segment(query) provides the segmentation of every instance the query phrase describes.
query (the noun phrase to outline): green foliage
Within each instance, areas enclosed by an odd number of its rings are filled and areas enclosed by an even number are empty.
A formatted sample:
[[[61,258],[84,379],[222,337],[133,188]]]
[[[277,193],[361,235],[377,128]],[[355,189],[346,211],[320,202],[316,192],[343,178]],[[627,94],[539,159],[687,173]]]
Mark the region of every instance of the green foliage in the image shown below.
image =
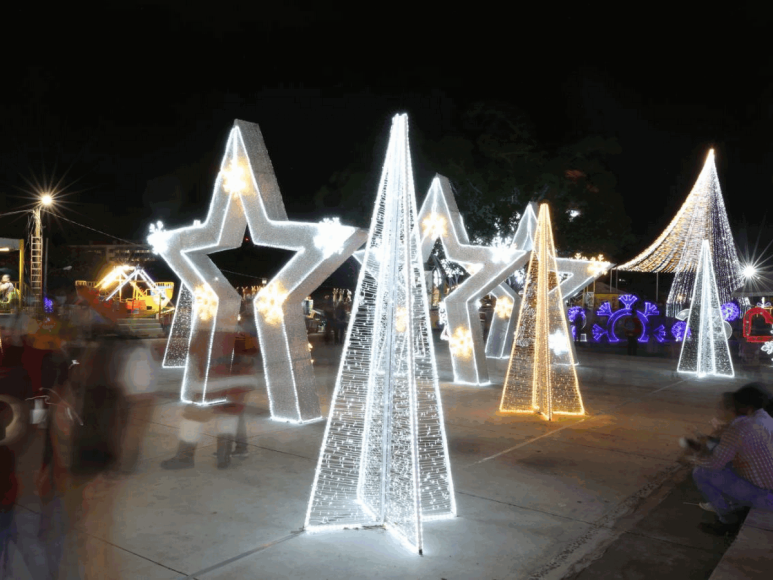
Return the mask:
[[[624,210],[621,196],[616,190],[617,180],[605,163],[609,156],[621,154],[621,149],[615,138],[589,136],[559,147],[549,147],[539,143],[526,114],[509,103],[495,102],[477,102],[458,117],[456,132],[435,140],[424,137],[420,130],[412,131],[412,152],[435,171],[448,177],[454,186],[457,202],[472,242],[489,243],[498,237],[509,238],[514,232],[521,213],[529,201],[546,201],[550,202],[557,247],[562,255],[581,252],[587,255],[602,253],[609,258],[615,258],[620,248],[631,242],[630,221]],[[372,211],[371,203],[379,177],[371,175],[361,159],[346,169],[336,172],[316,196],[317,208],[332,208],[348,222],[367,227]],[[569,210],[580,211],[579,215],[570,219]],[[424,192],[417,192],[420,200]]]

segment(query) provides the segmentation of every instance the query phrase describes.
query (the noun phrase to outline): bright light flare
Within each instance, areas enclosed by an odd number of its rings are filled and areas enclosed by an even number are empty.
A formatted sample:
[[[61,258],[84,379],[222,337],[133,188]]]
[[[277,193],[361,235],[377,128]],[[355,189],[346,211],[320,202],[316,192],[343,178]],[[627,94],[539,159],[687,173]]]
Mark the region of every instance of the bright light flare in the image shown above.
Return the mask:
[[[472,354],[473,346],[471,331],[464,327],[457,327],[449,341],[449,347],[452,354],[456,357],[464,359],[470,358]]]
[[[218,301],[217,296],[213,289],[207,284],[201,284],[194,290],[195,308],[199,319],[203,321],[207,321],[213,317],[217,311]]]
[[[758,271],[756,267],[751,264],[746,264],[742,270],[742,274],[745,280],[752,280],[756,279],[758,275]]]
[[[436,239],[445,236],[447,232],[446,227],[446,219],[442,216],[436,213],[432,213],[422,221],[422,231],[425,237],[429,237],[431,239]]]
[[[245,169],[233,159],[228,167],[222,171],[223,179],[223,189],[228,193],[234,196],[240,195],[245,192],[247,185],[247,179]]]
[[[514,302],[506,296],[503,296],[499,298],[498,297],[495,308],[495,313],[499,318],[504,319],[508,319],[511,317],[514,306]]]
[[[43,206],[47,207],[53,204],[53,197],[49,194],[45,194],[40,198],[40,202]]]
[[[341,224],[339,218],[326,218],[318,224],[318,229],[319,233],[313,239],[314,245],[323,252],[323,257],[328,258],[334,254],[340,254],[346,241],[350,238],[355,228],[347,226]]]
[[[280,283],[276,282],[268,285],[260,290],[256,299],[256,309],[270,325],[277,325],[283,322],[284,318],[283,309],[283,304],[288,295]]]

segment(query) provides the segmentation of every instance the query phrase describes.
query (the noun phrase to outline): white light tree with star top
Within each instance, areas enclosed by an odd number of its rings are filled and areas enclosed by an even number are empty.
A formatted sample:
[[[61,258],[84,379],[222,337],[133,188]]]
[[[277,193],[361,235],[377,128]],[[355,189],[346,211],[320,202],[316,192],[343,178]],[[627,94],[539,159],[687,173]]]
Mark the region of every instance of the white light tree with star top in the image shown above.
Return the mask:
[[[168,352],[165,358],[169,366],[175,366],[184,357],[184,372],[181,390],[181,401],[202,405],[218,404],[226,401],[208,396],[211,379],[217,378],[217,384],[228,386],[230,379],[214,375],[227,374],[232,357],[241,297],[208,256],[213,253],[241,247],[247,226],[254,245],[290,250],[296,252],[253,301],[272,418],[292,422],[305,422],[322,418],[321,414],[301,301],[340,266],[364,241],[366,232],[328,220],[319,223],[290,221],[287,216],[278,183],[258,125],[238,120],[231,131],[205,222],[173,230],[154,229],[147,240],[181,279],[185,299],[193,301],[187,352]],[[173,328],[174,344],[179,348],[181,331]],[[175,317],[175,323],[185,327],[185,317]]]
[[[418,232],[413,178],[408,141],[407,115],[394,116],[390,139],[340,365],[304,527],[309,532],[382,525],[420,554],[423,548],[422,529],[423,521],[454,516],[456,509],[446,441]]]
[[[535,234],[534,245],[527,272],[513,347],[504,385],[500,406],[501,412],[538,413],[551,420],[554,414],[583,415],[584,411],[562,296],[558,278],[560,270],[557,261],[548,206],[542,203],[539,212],[537,230]]]

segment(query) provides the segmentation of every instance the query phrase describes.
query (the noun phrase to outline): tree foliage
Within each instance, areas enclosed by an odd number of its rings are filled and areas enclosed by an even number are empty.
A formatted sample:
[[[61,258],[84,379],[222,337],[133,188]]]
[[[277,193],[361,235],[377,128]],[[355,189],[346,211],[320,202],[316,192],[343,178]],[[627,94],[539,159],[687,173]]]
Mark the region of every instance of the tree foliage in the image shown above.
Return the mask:
[[[615,258],[621,247],[631,242],[630,221],[624,210],[621,196],[616,189],[617,179],[605,164],[609,156],[620,154],[621,149],[615,138],[591,136],[557,146],[544,145],[537,140],[535,130],[526,114],[510,103],[488,101],[475,103],[457,116],[455,132],[436,139],[427,138],[418,130],[412,132],[412,151],[436,172],[448,176],[455,190],[457,202],[472,241],[489,243],[510,238],[514,232],[521,214],[529,201],[550,202],[557,247],[562,255],[571,255],[578,252]],[[328,184],[318,191],[316,198],[318,208],[332,208],[351,222],[366,226],[372,210],[370,203],[379,177],[370,174],[362,158],[333,174]]]

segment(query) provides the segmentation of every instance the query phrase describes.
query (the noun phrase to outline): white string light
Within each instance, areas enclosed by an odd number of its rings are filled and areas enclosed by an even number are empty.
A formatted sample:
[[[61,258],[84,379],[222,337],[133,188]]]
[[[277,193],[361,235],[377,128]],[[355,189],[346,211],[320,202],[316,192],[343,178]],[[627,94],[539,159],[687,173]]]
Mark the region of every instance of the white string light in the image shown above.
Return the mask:
[[[692,293],[703,240],[707,240],[714,264],[717,286],[721,303],[729,302],[733,291],[742,284],[742,271],[726,212],[714,160],[713,148],[708,154],[703,168],[691,192],[672,221],[651,246],[630,261],[619,266],[617,270],[676,273],[667,302],[667,315],[674,316],[684,308],[688,298]]]
[[[206,220],[203,224],[197,220],[193,226],[169,231],[155,227],[147,239],[180,278],[184,287],[199,293],[194,303],[195,316],[190,317],[190,335],[181,390],[181,401],[203,405],[223,402],[208,398],[206,392],[211,368],[231,368],[222,362],[231,360],[241,301],[241,297],[209,258],[210,253],[241,247],[247,226],[255,245],[294,251],[295,255],[268,284],[270,291],[256,297],[253,304],[258,332],[272,418],[285,421],[305,422],[321,418],[318,395],[308,345],[302,302],[321,283],[340,266],[365,239],[365,232],[333,222],[313,223],[293,222],[288,220],[274,171],[258,125],[236,120],[230,134]],[[313,241],[324,232],[337,243],[320,249]],[[169,357],[170,361],[183,359],[180,352]],[[175,331],[175,344],[180,344],[179,332]],[[180,332],[186,326],[181,319]]]
[[[542,203],[539,212],[538,225],[527,273],[513,348],[504,385],[500,407],[501,412],[530,413],[538,412],[551,421],[554,414],[580,415],[585,414],[575,368],[575,364],[558,277],[560,269],[557,263],[548,206]]]
[[[407,135],[407,115],[397,115],[393,120],[390,139],[342,356],[304,526],[308,532],[382,525],[415,551],[423,552],[422,521],[454,516],[456,510],[431,333],[422,259],[420,253],[413,179]]]
[[[715,376],[734,377],[734,372],[725,329],[726,324],[721,313],[721,304],[711,257],[709,240],[702,240],[701,252],[693,290],[689,314],[686,321],[689,332],[683,340],[677,371],[681,373],[695,374],[700,378],[706,376]]]
[[[191,327],[193,311],[193,296],[189,289],[183,284],[179,293],[167,344],[165,351],[163,363],[163,368],[185,368],[191,332]]]

